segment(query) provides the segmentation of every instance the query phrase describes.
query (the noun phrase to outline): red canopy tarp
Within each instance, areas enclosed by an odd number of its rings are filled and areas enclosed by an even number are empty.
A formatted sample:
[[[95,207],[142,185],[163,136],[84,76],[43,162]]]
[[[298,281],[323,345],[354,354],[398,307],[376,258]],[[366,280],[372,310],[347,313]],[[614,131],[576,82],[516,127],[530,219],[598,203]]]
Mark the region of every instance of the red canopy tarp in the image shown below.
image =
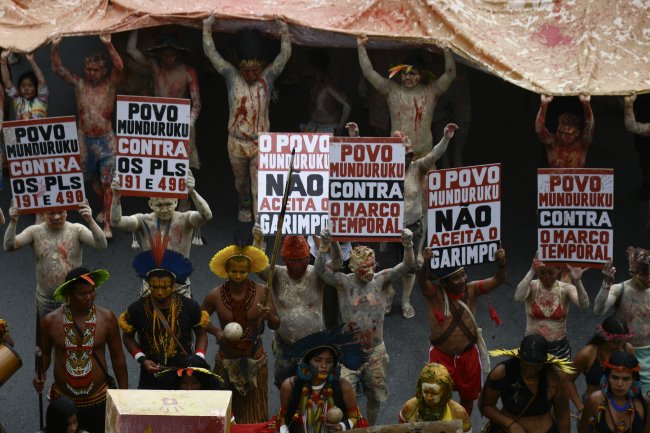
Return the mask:
[[[277,32],[273,19],[278,16],[290,23],[294,43],[310,45],[353,47],[358,35],[370,36],[370,48],[431,44],[448,47],[476,66],[519,86],[535,92],[557,95],[574,95],[578,94],[611,95],[650,91],[650,2],[646,0],[613,1],[609,0],[537,1],[511,0],[194,0],[0,0],[0,45],[19,51],[31,51],[58,35],[84,35],[117,32],[166,24],[180,24],[198,27],[209,13],[214,12],[218,20],[214,30],[233,31],[244,26],[253,26],[273,32]]]

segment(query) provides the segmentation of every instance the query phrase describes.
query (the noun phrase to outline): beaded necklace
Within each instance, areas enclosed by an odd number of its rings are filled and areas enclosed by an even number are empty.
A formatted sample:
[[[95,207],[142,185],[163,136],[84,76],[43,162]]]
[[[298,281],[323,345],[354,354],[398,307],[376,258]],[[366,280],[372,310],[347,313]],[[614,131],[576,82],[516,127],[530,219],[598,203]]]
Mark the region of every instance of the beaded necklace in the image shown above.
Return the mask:
[[[325,382],[318,386],[303,386],[301,396],[298,408],[293,416],[293,421],[303,423],[304,433],[319,433],[323,432],[323,427],[326,423],[325,416],[330,408],[335,406],[333,398],[333,390],[329,382]]]
[[[94,304],[88,313],[84,324],[83,335],[79,335],[75,327],[74,321],[70,307],[66,304],[63,305],[63,321],[64,337],[66,352],[66,359],[65,363],[66,371],[66,387],[75,395],[88,395],[93,387],[93,382],[92,371],[93,363],[92,359],[93,355],[94,340],[96,325],[96,312]]]
[[[150,298],[149,301],[144,303],[145,312],[151,320],[152,326],[151,331],[150,344],[154,353],[158,355],[166,366],[167,360],[177,355],[178,350],[175,339],[169,333],[164,325],[158,312],[152,307],[154,300]],[[183,307],[182,297],[172,294],[172,300],[169,309],[161,310],[170,327],[171,332],[176,335],[178,316]]]
[[[231,311],[233,322],[237,322],[242,327],[243,331],[242,337],[239,340],[232,343],[238,350],[247,352],[253,346],[252,331],[248,323],[247,314],[252,305],[256,295],[255,284],[252,280],[248,280],[245,294],[242,300],[237,300],[233,299],[230,289],[230,281],[227,281],[220,287],[221,297],[225,307]]]
[[[631,430],[635,413],[635,409],[632,400],[628,399],[627,403],[623,406],[618,406],[610,394],[608,398],[604,396],[597,410],[597,417],[604,416],[606,411],[610,415],[612,422],[615,426],[616,432],[621,433]],[[608,401],[617,413],[626,413],[619,422],[616,422],[610,407]]]

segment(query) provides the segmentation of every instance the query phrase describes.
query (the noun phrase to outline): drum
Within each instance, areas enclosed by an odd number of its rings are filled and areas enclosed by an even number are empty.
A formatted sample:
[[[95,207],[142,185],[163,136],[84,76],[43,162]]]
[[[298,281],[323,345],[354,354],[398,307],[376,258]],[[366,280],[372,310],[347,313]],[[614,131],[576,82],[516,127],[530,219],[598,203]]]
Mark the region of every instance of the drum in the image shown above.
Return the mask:
[[[18,353],[11,347],[7,345],[0,344],[0,387],[22,366],[22,361]]]

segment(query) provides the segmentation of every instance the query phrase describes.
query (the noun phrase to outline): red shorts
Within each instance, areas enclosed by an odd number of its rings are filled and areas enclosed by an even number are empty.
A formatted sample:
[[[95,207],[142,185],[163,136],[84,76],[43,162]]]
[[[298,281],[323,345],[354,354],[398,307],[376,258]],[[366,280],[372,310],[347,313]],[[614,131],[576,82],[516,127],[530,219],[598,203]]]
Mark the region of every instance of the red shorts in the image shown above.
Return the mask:
[[[479,397],[482,382],[481,367],[478,348],[475,344],[472,348],[456,356],[452,356],[444,353],[434,346],[430,346],[429,353],[429,362],[442,364],[447,368],[454,382],[454,388],[459,394],[461,399],[473,401]]]

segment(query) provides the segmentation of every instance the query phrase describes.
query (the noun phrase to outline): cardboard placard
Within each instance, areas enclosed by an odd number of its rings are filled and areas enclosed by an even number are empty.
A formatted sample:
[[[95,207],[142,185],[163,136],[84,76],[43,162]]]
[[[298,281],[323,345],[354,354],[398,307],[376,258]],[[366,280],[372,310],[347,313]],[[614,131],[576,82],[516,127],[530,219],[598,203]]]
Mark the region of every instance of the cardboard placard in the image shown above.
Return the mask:
[[[373,242],[386,241],[401,242],[401,235],[404,225],[404,211],[405,148],[400,138],[335,137],[330,140],[329,216],[332,229],[332,238],[341,241],[360,241]]]
[[[300,235],[318,235],[327,223],[329,163],[329,134],[296,133],[266,133],[259,136],[258,191],[258,202],[259,222],[264,233],[269,235],[276,234],[282,205],[282,201],[291,158],[291,152],[295,147],[294,167],[283,227],[283,234]]]
[[[187,198],[186,180],[189,172],[190,132],[190,116],[191,100],[184,99],[130,96],[117,95],[116,148],[116,174],[120,182],[122,195],[131,196]]]
[[[501,208],[501,164],[495,164],[430,171],[427,179],[428,225],[428,238],[427,245],[432,248],[433,256],[430,268],[436,269],[454,266],[464,266],[483,263],[494,260],[494,256],[499,247],[501,232],[500,212]]]
[[[599,268],[613,258],[613,235],[612,214],[614,202],[614,169],[538,169],[538,258],[544,262],[569,263],[576,265]]]
[[[58,117],[4,122],[3,127],[12,194],[21,213],[34,213],[61,210],[76,209],[86,203],[75,116]]]

